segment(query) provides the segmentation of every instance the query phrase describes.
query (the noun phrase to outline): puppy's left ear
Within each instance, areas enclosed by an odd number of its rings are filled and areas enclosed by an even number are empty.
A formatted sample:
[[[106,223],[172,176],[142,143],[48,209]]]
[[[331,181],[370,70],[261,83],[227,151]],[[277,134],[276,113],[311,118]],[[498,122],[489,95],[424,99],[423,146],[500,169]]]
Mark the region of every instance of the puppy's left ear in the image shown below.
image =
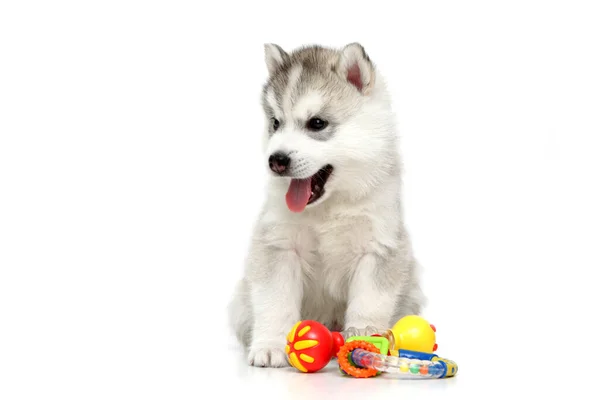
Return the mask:
[[[264,46],[264,51],[265,61],[268,71],[269,75],[273,75],[289,58],[289,56],[279,45],[271,43],[265,43]]]
[[[347,45],[341,50],[341,54],[337,66],[338,73],[345,79],[359,90],[362,94],[369,94],[374,85],[375,77],[375,70],[374,66],[362,45],[358,43],[352,43]]]

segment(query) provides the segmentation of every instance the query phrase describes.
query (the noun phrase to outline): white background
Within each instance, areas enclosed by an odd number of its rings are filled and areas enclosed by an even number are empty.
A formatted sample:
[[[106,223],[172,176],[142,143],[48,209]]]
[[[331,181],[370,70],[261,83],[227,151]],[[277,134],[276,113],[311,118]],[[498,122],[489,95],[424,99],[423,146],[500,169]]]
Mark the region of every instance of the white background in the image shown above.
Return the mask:
[[[586,394],[597,373],[596,361],[599,249],[600,15],[597,1],[312,2],[107,1],[95,2],[5,1],[0,6],[0,399],[205,399],[231,394],[263,398],[430,398],[440,394],[452,398],[501,398],[507,395]],[[445,381],[411,382],[379,378],[367,380],[342,379],[334,368],[315,375],[248,367],[226,328],[225,306],[242,269],[251,228],[262,200],[266,161],[259,149],[262,124],[259,96],[266,75],[262,43],[275,42],[288,50],[311,42],[336,47],[355,41],[362,43],[387,80],[398,116],[404,164],[406,218],[417,255],[425,269],[424,286],[430,302],[423,315],[438,328],[439,355],[458,361],[459,376]]]

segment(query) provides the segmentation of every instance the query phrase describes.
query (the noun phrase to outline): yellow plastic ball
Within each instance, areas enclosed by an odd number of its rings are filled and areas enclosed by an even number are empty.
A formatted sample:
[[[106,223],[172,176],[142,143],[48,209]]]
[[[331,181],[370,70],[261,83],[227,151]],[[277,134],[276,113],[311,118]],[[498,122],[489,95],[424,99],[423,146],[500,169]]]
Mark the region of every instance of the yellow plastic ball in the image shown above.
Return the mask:
[[[414,315],[410,315],[402,318],[391,328],[394,338],[395,344],[394,348],[418,352],[431,353],[435,352],[436,337],[434,329],[424,318]]]

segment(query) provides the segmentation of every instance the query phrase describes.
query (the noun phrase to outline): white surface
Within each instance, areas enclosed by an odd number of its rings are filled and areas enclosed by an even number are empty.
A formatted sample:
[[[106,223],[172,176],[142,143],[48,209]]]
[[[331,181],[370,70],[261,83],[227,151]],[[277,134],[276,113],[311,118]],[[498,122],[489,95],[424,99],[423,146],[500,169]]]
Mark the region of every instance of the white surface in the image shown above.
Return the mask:
[[[597,2],[504,1],[500,2],[349,2],[210,2],[44,2],[19,1],[0,4],[0,399],[168,399],[219,398],[229,393],[251,398],[498,398],[567,393],[588,394],[596,372],[591,361],[597,339],[598,204],[600,108],[599,12]],[[262,119],[258,99],[265,72],[262,43],[275,41],[287,49],[312,42],[338,46],[359,40],[386,75],[398,114],[405,164],[406,217],[418,256],[425,268],[424,285],[430,301],[424,315],[438,327],[439,354],[459,362],[459,376],[447,381],[407,382],[381,378],[366,380],[342,379],[334,369],[313,375],[248,367],[225,329],[225,306],[242,266],[250,230],[262,198],[264,160],[258,149]]]

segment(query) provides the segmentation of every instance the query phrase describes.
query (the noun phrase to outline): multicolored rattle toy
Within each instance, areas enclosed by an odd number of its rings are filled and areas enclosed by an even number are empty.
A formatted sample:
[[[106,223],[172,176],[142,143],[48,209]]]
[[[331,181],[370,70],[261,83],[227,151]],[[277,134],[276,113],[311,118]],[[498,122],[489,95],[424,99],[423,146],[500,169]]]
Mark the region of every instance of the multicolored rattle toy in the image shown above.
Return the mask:
[[[391,329],[383,330],[372,327],[362,329],[352,328],[339,332],[332,332],[319,322],[312,320],[307,320],[296,323],[287,336],[287,344],[285,349],[290,365],[302,372],[310,373],[318,371],[326,366],[333,358],[337,358],[342,373],[359,378],[376,376],[383,372],[392,373],[404,378],[445,378],[454,376],[458,370],[457,363],[433,354],[437,349],[435,327],[419,316],[411,315],[399,320]]]

